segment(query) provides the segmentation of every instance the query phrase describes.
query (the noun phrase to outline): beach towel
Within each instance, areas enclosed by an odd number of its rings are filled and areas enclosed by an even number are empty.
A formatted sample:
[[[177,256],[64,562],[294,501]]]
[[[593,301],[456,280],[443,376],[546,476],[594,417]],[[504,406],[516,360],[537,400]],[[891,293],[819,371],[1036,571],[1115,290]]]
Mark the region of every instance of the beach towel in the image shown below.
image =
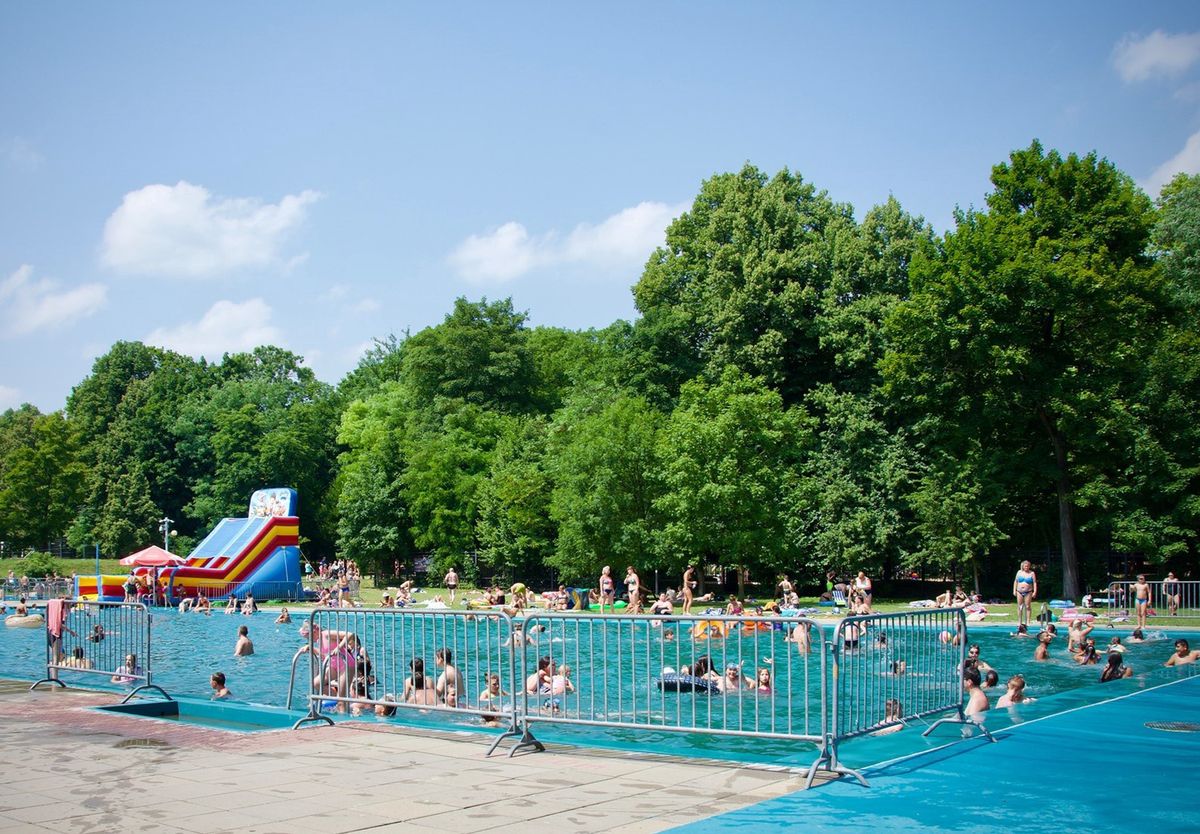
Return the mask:
[[[55,638],[61,638],[63,629],[69,610],[65,601],[61,599],[55,598],[47,601],[46,606],[46,619],[47,629],[51,636]]]

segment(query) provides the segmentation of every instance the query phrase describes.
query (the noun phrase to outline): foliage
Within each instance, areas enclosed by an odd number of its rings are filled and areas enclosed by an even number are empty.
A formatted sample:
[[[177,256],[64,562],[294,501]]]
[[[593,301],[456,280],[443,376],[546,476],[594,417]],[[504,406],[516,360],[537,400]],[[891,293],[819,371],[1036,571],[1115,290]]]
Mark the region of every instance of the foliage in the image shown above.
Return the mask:
[[[63,565],[48,552],[35,551],[28,554],[25,558],[22,568],[25,575],[37,577],[46,577],[54,575],[63,575]]]

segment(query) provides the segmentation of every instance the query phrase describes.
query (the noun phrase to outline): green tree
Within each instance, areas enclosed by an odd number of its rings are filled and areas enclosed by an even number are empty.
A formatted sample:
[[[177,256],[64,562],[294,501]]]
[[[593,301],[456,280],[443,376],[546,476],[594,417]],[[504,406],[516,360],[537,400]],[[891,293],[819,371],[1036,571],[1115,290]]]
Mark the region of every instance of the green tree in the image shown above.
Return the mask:
[[[696,381],[685,384],[679,403],[665,427],[659,449],[665,491],[655,504],[665,519],[663,544],[680,561],[721,564],[739,569],[739,592],[744,594],[744,571],[755,569],[775,570],[787,562],[784,486],[800,451],[810,442],[807,420],[799,409],[785,409],[781,396],[758,380],[729,368],[715,386]]]
[[[479,559],[484,566],[508,576],[525,576],[542,567],[553,553],[557,530],[550,516],[551,478],[545,467],[546,421],[542,418],[519,418],[507,422],[494,450],[486,478],[480,486],[478,495],[479,509],[478,523]]]
[[[983,471],[1014,469],[1044,473],[1057,505],[1064,594],[1073,598],[1079,591],[1076,511],[1081,502],[1095,507],[1100,499],[1101,472],[1123,457],[1121,425],[1130,416],[1129,407],[1161,313],[1157,282],[1146,249],[1153,216],[1150,203],[1127,176],[1094,154],[1063,157],[1035,142],[993,169],[987,212],[960,212],[935,258],[916,258],[912,268],[912,296],[888,318],[892,349],[883,364],[890,391],[911,413],[936,417],[923,422],[931,446],[962,460],[973,442],[980,442]]]
[[[460,297],[442,324],[420,331],[405,342],[401,365],[404,381],[412,387],[418,401],[431,402],[439,398],[452,399],[506,413],[523,413],[531,408],[536,382],[535,369],[528,346],[528,333],[524,325],[527,315],[513,311],[511,299],[489,303],[486,299],[474,303]]]
[[[635,564],[641,569],[654,562],[660,525],[655,503],[662,489],[657,479],[656,443],[663,417],[646,400],[627,393],[595,386],[577,390],[575,396],[552,419],[545,464],[554,481],[549,513],[558,526],[558,540],[550,563],[567,580],[591,583],[603,565]]]
[[[16,411],[10,410],[0,416],[0,527],[6,540],[17,547],[42,547],[65,534],[76,514],[84,493],[85,468],[81,462],[78,442],[61,411],[44,416],[31,406],[26,405]]]

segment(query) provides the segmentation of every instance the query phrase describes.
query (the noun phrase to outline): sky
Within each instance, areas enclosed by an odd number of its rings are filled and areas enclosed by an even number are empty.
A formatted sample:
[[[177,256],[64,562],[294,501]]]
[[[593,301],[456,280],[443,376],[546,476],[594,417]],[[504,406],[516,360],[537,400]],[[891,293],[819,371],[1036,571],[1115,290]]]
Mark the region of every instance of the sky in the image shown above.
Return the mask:
[[[57,409],[116,341],[137,340],[209,360],[269,343],[294,351],[326,382],[336,384],[375,340],[441,323],[457,298],[511,298],[532,324],[585,329],[637,318],[631,290],[671,220],[687,209],[705,179],[752,164],[770,175],[786,167],[862,214],[891,196],[944,233],[956,207],[983,206],[991,167],[1037,138],[1049,149],[1106,156],[1153,196],[1175,172],[1200,173],[1200,4],[1172,2],[844,3],[787,2],[415,3],[76,3],[19,1],[0,4],[0,410],[29,401],[45,413]]]

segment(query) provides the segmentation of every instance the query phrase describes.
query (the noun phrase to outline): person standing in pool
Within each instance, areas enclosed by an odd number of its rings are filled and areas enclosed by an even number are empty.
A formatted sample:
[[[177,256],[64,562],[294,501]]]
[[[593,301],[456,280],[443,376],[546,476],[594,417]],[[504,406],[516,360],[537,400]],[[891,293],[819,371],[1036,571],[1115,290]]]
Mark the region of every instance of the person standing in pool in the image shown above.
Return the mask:
[[[248,627],[243,625],[238,628],[238,638],[235,647],[234,656],[248,656],[254,654],[254,648],[252,640],[248,637]]]
[[[450,605],[453,606],[456,598],[456,592],[458,585],[458,576],[453,566],[451,566],[444,578],[444,583],[448,591]]]
[[[1134,596],[1135,609],[1138,628],[1145,628],[1147,624],[1146,620],[1150,604],[1152,590],[1144,575],[1139,574],[1132,588]]]
[[[1018,606],[1018,624],[1024,624],[1028,626],[1032,604],[1037,595],[1037,581],[1036,574],[1032,569],[1030,561],[1026,560],[1022,562],[1014,578],[1013,587],[1013,593]]]
[[[683,600],[682,615],[691,615],[691,608],[694,597],[694,589],[696,585],[695,576],[695,570],[692,565],[688,565],[683,573],[681,591]]]
[[[226,677],[224,673],[220,672],[214,672],[210,679],[210,686],[213,692],[211,700],[226,700],[231,698],[232,694],[226,685]]]
[[[981,687],[982,678],[978,670],[969,666],[964,672],[963,679],[964,688],[967,694],[967,703],[964,709],[964,715],[979,723],[982,719],[982,714],[990,709],[990,702]]]

